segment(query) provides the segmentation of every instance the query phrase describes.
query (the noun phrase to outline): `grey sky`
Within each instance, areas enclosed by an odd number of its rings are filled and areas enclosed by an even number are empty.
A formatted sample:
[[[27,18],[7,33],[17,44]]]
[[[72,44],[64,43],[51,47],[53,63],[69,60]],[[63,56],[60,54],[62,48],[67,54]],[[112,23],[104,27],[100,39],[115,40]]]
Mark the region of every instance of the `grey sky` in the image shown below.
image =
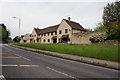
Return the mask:
[[[97,23],[102,22],[102,17],[103,9],[106,5],[109,1],[109,3],[115,0],[98,0],[100,1],[94,0],[75,0],[71,0],[67,1],[61,0],[49,0],[49,3],[48,0],[29,0],[2,0],[0,4],[2,4],[0,10],[3,13],[0,13],[0,23],[4,23],[10,31],[11,33],[11,37],[17,36],[18,34],[18,19],[14,19],[13,17],[15,16],[20,18],[21,20],[21,34],[31,33],[33,29],[34,28],[36,27],[43,28],[54,25],[59,24],[63,18],[67,18],[69,15],[71,18],[71,20],[80,23],[84,28],[88,28],[93,29],[96,27]]]

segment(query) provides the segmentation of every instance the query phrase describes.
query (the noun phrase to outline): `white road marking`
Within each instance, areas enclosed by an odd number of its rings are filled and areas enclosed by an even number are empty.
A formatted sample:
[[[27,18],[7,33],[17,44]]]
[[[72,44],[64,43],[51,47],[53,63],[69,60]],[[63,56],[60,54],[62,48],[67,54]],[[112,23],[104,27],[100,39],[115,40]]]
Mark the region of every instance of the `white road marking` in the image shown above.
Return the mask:
[[[97,68],[102,69],[106,69],[112,71],[119,71],[117,70],[108,68],[99,66],[92,65],[88,64],[75,61],[64,59],[56,57],[50,56],[44,54],[40,54],[36,52],[32,52],[38,55],[44,55],[44,56],[53,58],[65,61],[68,61],[73,63],[80,64],[88,66]],[[18,48],[13,47],[6,45],[11,48],[12,48],[16,49],[20,51],[23,50]],[[13,50],[11,50],[8,48],[6,49],[9,49],[11,51]],[[6,47],[5,46],[5,48],[6,48]],[[13,51],[13,52],[14,52],[15,51]]]
[[[76,79],[76,78],[72,76],[65,73],[61,72],[49,67],[47,67],[48,69],[58,73],[66,76],[71,78]]]
[[[17,54],[13,54],[20,57],[26,60],[31,61],[30,59],[24,57]]]
[[[20,65],[18,66],[25,67],[39,67],[39,65]]]
[[[39,65],[0,65],[1,68],[1,66],[4,67],[39,67]]]
[[[17,54],[13,54],[20,57],[26,60],[31,61],[30,59],[24,57]],[[4,48],[6,48],[10,51],[16,53],[16,52],[6,47]]]
[[[17,65],[0,65],[0,67],[15,67],[19,65]]]
[[[6,80],[4,76],[2,75],[0,75],[0,80]]]

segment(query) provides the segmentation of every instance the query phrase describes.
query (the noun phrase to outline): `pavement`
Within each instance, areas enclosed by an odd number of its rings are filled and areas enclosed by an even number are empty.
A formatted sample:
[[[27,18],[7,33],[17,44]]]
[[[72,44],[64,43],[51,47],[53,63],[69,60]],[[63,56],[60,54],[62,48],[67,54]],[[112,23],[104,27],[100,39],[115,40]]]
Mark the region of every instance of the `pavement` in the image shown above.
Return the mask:
[[[7,80],[12,79],[17,80],[21,79],[20,80],[26,79],[25,80],[60,80],[119,80],[119,71],[117,70],[104,67],[98,66],[93,65],[79,62],[74,61],[61,58],[47,55],[40,53],[30,51],[21,49],[16,47],[13,47],[9,45],[5,44],[3,44],[2,47],[2,65],[0,65],[1,68],[2,66],[2,75],[0,75],[0,78],[3,78]]]
[[[18,46],[13,45],[11,46],[15,47],[27,50],[31,51],[38,52],[50,55],[58,57],[72,60],[76,61],[83,62],[90,64],[99,65],[97,66],[102,66],[110,68],[117,69],[119,70],[120,68],[119,66],[120,64],[119,62],[116,62],[104,60],[92,58],[79,56],[66,54],[54,52],[42,50],[30,48]]]

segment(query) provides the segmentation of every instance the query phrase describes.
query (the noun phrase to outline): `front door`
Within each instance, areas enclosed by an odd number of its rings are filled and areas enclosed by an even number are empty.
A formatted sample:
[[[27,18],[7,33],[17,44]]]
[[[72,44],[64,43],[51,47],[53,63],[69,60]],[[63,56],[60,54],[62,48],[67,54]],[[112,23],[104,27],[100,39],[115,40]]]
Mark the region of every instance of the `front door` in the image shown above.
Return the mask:
[[[57,43],[57,39],[53,39],[53,43]]]

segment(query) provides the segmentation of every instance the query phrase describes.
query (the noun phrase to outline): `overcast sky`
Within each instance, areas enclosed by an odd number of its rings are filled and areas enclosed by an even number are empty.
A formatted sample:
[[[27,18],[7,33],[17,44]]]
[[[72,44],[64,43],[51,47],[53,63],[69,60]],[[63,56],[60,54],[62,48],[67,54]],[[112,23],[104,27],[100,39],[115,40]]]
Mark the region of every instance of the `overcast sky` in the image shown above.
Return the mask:
[[[18,27],[18,19],[12,18],[14,17],[18,17],[21,19],[21,23],[20,30],[21,35],[32,32],[33,28],[39,27],[40,28],[44,28],[46,27],[55,25],[60,23],[63,18],[67,19],[67,17],[71,17],[71,20],[80,23],[84,28],[88,28],[93,29],[96,27],[97,23],[102,22],[102,18],[103,10],[107,3],[110,3],[115,1],[113,0],[1,0],[0,3],[0,23],[4,23],[10,31],[11,32],[11,36],[12,38],[18,35],[19,28]]]

